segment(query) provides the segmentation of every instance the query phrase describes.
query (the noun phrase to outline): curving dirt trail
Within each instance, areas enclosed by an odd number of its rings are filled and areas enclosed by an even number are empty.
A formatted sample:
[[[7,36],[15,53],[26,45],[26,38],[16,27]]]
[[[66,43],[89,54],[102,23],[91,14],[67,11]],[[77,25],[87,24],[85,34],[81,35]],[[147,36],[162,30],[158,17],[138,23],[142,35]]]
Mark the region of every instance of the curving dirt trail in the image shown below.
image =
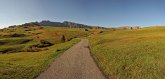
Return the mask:
[[[82,39],[81,42],[80,42],[72,47],[66,51],[58,58],[54,61],[46,71],[40,74],[37,78],[38,79],[106,79],[99,69],[90,55],[90,52],[88,47],[89,44],[87,39]]]

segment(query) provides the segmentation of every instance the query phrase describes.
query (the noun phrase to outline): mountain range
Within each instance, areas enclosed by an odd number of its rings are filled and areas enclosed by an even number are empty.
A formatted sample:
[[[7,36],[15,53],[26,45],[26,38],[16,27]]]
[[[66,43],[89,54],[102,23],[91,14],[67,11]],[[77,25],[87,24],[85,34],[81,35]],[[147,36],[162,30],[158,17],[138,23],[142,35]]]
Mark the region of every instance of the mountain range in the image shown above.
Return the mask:
[[[102,29],[105,27],[97,26],[92,26],[78,23],[66,21],[62,22],[55,22],[47,20],[44,20],[40,22],[31,22],[20,25],[17,25],[9,26],[10,28],[18,26],[49,26],[58,27],[62,27],[75,28],[88,28],[92,29],[93,28],[98,29]]]

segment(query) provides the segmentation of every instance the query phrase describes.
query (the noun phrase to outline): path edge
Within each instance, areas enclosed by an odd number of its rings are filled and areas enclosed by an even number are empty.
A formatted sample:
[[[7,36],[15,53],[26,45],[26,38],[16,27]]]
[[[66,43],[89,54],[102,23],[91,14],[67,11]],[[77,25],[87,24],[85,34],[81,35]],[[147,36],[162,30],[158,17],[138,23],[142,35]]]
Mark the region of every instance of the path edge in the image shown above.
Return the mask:
[[[94,57],[94,55],[92,55],[91,45],[89,40],[87,38],[88,42],[88,47],[90,55],[92,58],[92,59],[98,68],[101,73],[104,77],[105,79],[109,79],[108,76],[105,75],[103,71],[102,71],[100,67],[97,63]]]
[[[56,59],[60,57],[60,56],[64,54],[64,52],[68,50],[72,47],[82,41],[81,40],[79,37],[79,42],[78,42],[74,44],[70,47],[68,48],[64,51],[62,52],[61,50],[60,53],[55,57],[54,57],[48,65],[47,67],[34,77],[32,78],[35,79],[36,79],[43,73],[52,65],[55,60],[56,62]]]

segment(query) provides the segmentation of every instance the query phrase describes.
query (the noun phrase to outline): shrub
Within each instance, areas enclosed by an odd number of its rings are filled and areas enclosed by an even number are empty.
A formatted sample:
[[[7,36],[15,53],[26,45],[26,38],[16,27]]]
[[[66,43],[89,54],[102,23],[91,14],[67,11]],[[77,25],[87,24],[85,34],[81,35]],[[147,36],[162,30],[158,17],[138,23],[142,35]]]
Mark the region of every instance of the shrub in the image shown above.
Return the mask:
[[[85,31],[90,31],[87,29],[85,29]]]
[[[26,49],[22,51],[29,52],[37,52],[41,51],[41,49],[36,47],[37,46],[34,45],[30,46]]]
[[[34,47],[41,48],[48,47],[54,45],[54,44],[49,42],[45,40],[41,40],[39,44],[33,45]]]
[[[64,35],[62,35],[61,42],[65,42],[66,39]]]
[[[98,33],[103,33],[105,31],[101,31]]]

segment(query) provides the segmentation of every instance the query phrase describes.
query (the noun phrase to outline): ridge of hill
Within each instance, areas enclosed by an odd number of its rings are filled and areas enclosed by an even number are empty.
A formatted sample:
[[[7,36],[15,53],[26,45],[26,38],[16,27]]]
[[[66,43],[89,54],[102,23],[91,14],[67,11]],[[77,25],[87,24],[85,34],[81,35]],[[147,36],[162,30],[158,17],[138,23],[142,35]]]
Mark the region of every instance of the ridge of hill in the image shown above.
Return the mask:
[[[19,26],[46,26],[59,27],[63,27],[76,28],[87,28],[94,29],[92,28],[97,29],[105,29],[105,27],[97,26],[92,26],[78,23],[66,21],[62,22],[55,22],[47,20],[44,20],[40,22],[31,22],[20,25],[16,25],[10,26],[8,27],[11,28]]]

